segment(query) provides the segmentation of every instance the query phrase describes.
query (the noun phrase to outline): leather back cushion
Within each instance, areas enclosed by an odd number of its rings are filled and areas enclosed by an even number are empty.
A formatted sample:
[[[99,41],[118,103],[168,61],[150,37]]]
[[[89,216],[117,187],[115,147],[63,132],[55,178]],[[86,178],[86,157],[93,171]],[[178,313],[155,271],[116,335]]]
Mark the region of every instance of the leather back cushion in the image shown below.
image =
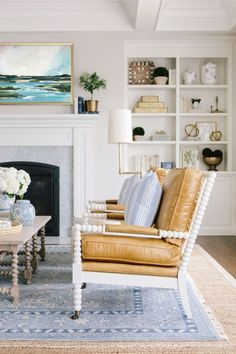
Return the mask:
[[[195,208],[201,185],[202,177],[201,171],[194,169],[184,168],[182,169],[177,169],[171,170],[165,178],[163,188],[163,196],[156,222],[156,227],[162,230],[179,231],[188,231],[189,229]]]
[[[155,169],[152,171],[156,173],[161,184],[163,187],[164,181],[165,179],[169,171],[169,170],[162,168],[159,168]]]

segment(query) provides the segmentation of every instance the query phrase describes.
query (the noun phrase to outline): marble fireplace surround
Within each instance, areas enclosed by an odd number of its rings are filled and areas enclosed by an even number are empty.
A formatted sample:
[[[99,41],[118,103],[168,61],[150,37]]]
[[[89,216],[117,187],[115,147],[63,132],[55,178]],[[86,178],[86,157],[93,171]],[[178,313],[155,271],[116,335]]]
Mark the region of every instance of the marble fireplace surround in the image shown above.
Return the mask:
[[[28,147],[27,150],[31,147],[72,147],[72,167],[73,178],[72,187],[73,191],[72,196],[72,214],[75,216],[82,214],[84,212],[87,201],[88,188],[89,188],[86,176],[88,175],[88,167],[91,143],[89,131],[96,123],[99,117],[98,115],[55,114],[31,114],[24,115],[20,114],[16,115],[2,114],[0,120],[0,147]],[[65,236],[60,235],[60,243],[66,243]]]

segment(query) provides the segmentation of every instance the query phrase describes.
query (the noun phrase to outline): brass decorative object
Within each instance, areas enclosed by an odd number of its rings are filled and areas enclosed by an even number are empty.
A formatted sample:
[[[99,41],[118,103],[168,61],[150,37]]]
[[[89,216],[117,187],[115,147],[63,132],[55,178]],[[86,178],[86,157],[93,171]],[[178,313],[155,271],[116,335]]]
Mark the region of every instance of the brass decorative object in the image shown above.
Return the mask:
[[[213,141],[220,141],[222,137],[222,132],[218,130],[214,131],[213,130],[211,134],[210,135],[210,140]]]
[[[186,135],[185,140],[189,140],[216,141],[220,141],[222,137],[222,133],[221,131],[217,129],[217,123],[214,121],[200,121],[202,122],[197,122],[193,124],[187,124],[185,127],[185,131]]]
[[[204,150],[203,148],[202,154],[204,163],[209,167],[208,171],[217,171],[216,167],[222,162],[223,158],[223,153],[221,150],[217,150],[213,151],[210,149],[209,148],[205,148]]]
[[[217,171],[216,167],[222,162],[223,158],[224,157],[203,157],[203,160],[206,165],[209,166],[209,171]]]
[[[187,124],[185,127],[186,139],[193,138],[197,138],[199,135],[199,128],[197,127],[197,123],[193,124]]]
[[[223,113],[223,111],[221,111],[218,109],[219,99],[217,95],[215,99],[216,103],[216,108],[217,109],[213,110],[213,106],[211,106],[211,113]]]

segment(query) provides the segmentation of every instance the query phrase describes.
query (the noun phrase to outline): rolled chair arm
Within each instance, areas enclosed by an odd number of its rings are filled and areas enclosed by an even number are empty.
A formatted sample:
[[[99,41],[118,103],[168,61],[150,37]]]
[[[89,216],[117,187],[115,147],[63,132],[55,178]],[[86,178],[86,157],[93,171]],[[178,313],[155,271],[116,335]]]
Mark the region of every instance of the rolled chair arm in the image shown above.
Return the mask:
[[[106,210],[109,211],[116,212],[114,211],[124,212],[125,210],[125,206],[121,204],[115,204],[117,205],[111,204],[107,204]]]
[[[118,200],[116,199],[108,199],[107,201],[106,199],[106,204],[110,204],[114,205],[118,204]]]
[[[87,209],[89,213],[100,212],[107,212],[105,213],[114,212],[124,212],[125,208],[125,206],[120,204],[108,204],[90,203],[89,205],[88,203]]]
[[[118,200],[116,199],[109,199],[107,200],[89,200],[88,203],[89,204],[93,203],[98,204],[118,204]]]

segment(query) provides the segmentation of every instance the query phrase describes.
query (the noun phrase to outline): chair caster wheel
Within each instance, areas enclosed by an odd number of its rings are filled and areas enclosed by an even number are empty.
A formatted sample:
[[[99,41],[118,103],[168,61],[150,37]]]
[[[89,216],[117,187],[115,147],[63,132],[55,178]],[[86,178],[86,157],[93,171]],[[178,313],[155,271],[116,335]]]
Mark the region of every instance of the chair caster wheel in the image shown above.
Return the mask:
[[[81,288],[81,289],[85,289],[86,287],[86,283],[82,283]]]
[[[73,320],[75,320],[79,319],[80,313],[80,311],[75,311],[74,315],[71,316],[72,321]]]

